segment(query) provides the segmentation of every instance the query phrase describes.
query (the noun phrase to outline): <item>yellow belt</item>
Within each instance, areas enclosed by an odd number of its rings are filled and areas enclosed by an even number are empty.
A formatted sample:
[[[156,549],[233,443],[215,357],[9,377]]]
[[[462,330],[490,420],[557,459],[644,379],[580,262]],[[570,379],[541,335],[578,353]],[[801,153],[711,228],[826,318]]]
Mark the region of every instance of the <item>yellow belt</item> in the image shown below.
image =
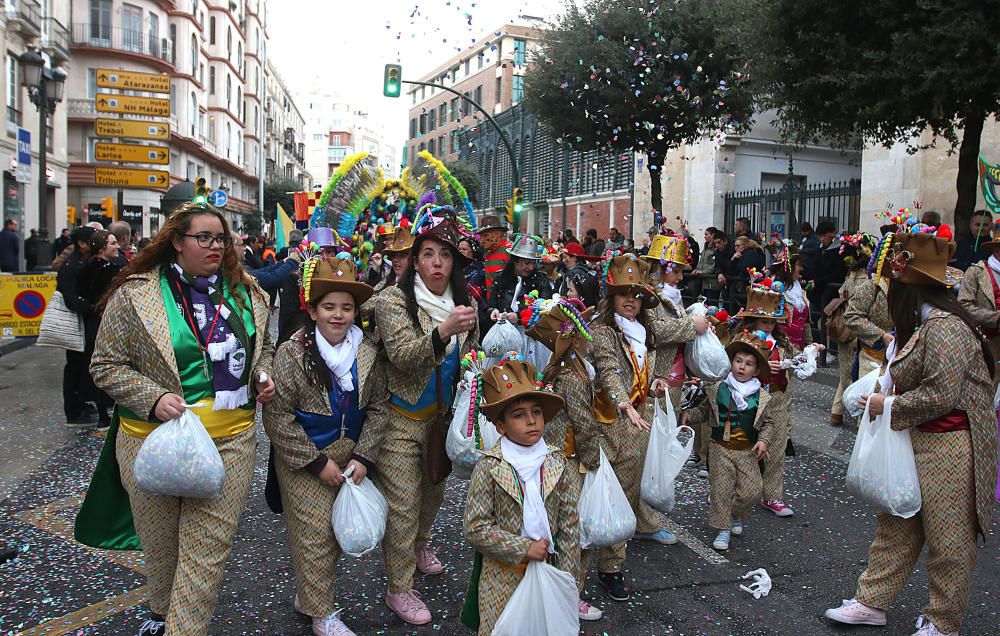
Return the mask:
[[[255,410],[242,408],[229,410],[212,411],[212,407],[214,403],[214,398],[204,398],[198,402],[205,405],[190,409],[201,419],[206,430],[213,439],[217,439],[234,435],[244,431],[254,425]],[[121,429],[126,433],[134,437],[146,438],[159,424],[120,416],[119,418]]]
[[[863,352],[870,357],[881,362],[885,361],[886,357],[886,350],[876,350],[863,345],[859,343],[860,346]]]

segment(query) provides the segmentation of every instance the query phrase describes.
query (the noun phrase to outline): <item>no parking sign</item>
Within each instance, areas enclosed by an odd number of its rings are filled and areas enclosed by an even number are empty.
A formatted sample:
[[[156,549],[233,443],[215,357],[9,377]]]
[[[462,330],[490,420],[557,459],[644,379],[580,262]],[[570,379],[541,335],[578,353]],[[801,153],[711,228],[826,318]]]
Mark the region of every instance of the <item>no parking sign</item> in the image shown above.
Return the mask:
[[[42,315],[56,287],[56,276],[53,272],[46,274],[14,275],[0,275],[0,336],[6,337],[15,336],[37,336]]]

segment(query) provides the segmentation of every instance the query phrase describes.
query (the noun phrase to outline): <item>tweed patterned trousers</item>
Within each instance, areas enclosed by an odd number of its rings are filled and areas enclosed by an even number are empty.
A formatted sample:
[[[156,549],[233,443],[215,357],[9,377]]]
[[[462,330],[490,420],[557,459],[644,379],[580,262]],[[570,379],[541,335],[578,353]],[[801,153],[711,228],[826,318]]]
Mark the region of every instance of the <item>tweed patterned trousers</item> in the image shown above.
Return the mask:
[[[135,458],[144,440],[119,431],[116,440],[116,454],[120,467],[122,482],[129,496],[135,527],[142,545],[149,590],[149,607],[155,613],[165,616],[168,636],[206,636],[213,615],[226,564],[252,482],[256,447],[255,429],[252,427],[236,435],[214,440],[224,463],[226,473],[222,493],[213,500],[148,495],[137,488],[134,476]]]
[[[784,499],[784,472],[786,459],[785,452],[790,436],[791,418],[791,394],[787,391],[772,394],[774,400],[781,400],[774,408],[781,411],[779,421],[784,422],[783,429],[779,434],[774,436],[774,443],[768,449],[768,458],[764,462],[762,498],[768,500]]]
[[[843,391],[852,381],[852,371],[857,344],[857,340],[852,340],[848,342],[839,342],[837,358],[838,362],[839,381],[836,393],[831,406],[831,414],[836,415],[843,415],[845,409],[842,401]]]
[[[275,467],[280,487],[284,512],[283,516],[287,524],[299,605],[303,613],[312,617],[325,617],[334,612],[336,603],[335,585],[335,565],[341,554],[331,523],[331,511],[340,487],[329,487],[306,469],[291,470],[278,454],[275,459]],[[324,452],[343,469],[350,459],[355,444],[349,438],[334,443]]]
[[[389,408],[386,437],[379,453],[374,479],[389,505],[388,523],[382,546],[389,592],[400,593],[412,589],[416,563],[416,550],[427,545],[430,539],[432,526],[444,499],[445,482],[433,486],[427,473],[424,454],[431,423],[430,419],[415,422]]]
[[[750,449],[738,450],[729,449],[712,441],[709,445],[709,459],[711,467],[709,479],[711,501],[708,522],[711,527],[722,530],[731,529],[733,519],[747,519],[755,501],[760,498],[762,489],[762,477],[756,457]]]
[[[969,430],[946,433],[925,433],[912,429],[911,434],[922,498],[921,510],[913,517],[904,519],[886,514],[878,514],[875,538],[870,549],[868,567],[859,578],[856,597],[862,603],[880,609],[889,609],[902,590],[916,563],[925,543],[928,547],[929,603],[921,612],[942,632],[959,631],[966,609],[977,552],[976,537],[977,525],[972,445]]]

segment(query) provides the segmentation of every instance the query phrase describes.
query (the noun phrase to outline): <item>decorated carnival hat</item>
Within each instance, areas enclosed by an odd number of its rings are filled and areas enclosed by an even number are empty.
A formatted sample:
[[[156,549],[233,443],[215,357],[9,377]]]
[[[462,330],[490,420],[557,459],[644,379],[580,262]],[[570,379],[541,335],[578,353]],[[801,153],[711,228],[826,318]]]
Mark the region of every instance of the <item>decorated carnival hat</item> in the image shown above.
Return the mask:
[[[560,299],[540,302],[541,310],[530,317],[525,334],[540,343],[553,352],[553,357],[560,360],[578,336],[590,341],[592,337],[588,325],[595,311],[595,307],[588,308],[578,299]]]
[[[392,239],[390,243],[381,251],[386,254],[400,254],[410,251],[413,246],[415,238],[408,228],[400,227],[396,227],[393,232]]]
[[[332,228],[326,227],[313,227],[309,229],[306,240],[311,243],[315,244],[321,248],[335,247],[341,243],[337,235]]]
[[[679,265],[686,270],[691,270],[689,246],[686,239],[678,235],[671,235],[657,234],[653,238],[648,251],[643,257],[652,261],[658,261],[662,265],[672,264]]]
[[[396,227],[390,222],[385,222],[378,225],[376,232],[376,236],[379,238],[384,238],[392,236]]]
[[[775,233],[766,244],[765,248],[771,255],[773,259],[772,270],[773,271],[779,268],[789,271],[803,256],[792,240],[783,238]]]
[[[843,236],[840,250],[840,254],[844,256],[844,260],[848,267],[853,267],[855,263],[860,262],[866,263],[871,259],[873,252],[878,245],[879,239],[874,235],[860,231],[854,234]]]
[[[771,348],[766,335],[763,331],[752,331],[746,330],[733,336],[730,342],[724,347],[731,361],[738,352],[748,352],[753,354],[757,361],[758,371],[757,376],[762,383],[768,382],[770,378],[770,371],[769,360],[771,353]]]
[[[508,254],[515,257],[536,261],[540,259],[542,250],[540,242],[538,238],[530,235],[523,234],[519,234],[514,237],[514,242],[511,248],[507,249]]]
[[[491,214],[486,214],[479,219],[478,230],[476,230],[480,233],[491,230],[501,230],[506,231],[506,228],[501,221],[499,216]]]
[[[875,277],[886,277],[906,284],[954,286],[959,280],[954,270],[949,272],[948,263],[954,255],[956,247],[950,227],[944,223],[938,227],[921,224],[916,214],[905,209],[890,217],[890,222],[897,226],[897,232],[884,236],[869,261],[868,273]]]
[[[609,298],[614,295],[635,291],[642,302],[644,308],[649,309],[656,307],[660,302],[658,296],[651,287],[649,281],[649,263],[638,258],[633,254],[620,255],[616,252],[612,252],[605,257],[601,272],[602,297]]]
[[[785,288],[783,283],[758,273],[753,269],[749,269],[751,281],[747,289],[747,305],[735,316],[740,319],[747,318],[769,318],[783,323],[786,318],[784,293]]]
[[[601,260],[601,256],[587,254],[581,244],[577,242],[572,242],[565,245],[560,252],[560,255],[564,253],[585,261],[597,261]]]
[[[463,268],[470,263],[458,248],[459,241],[467,234],[459,223],[453,208],[446,206],[432,209],[421,214],[417,221],[413,226],[415,237],[411,249],[415,255],[424,241],[431,239],[449,246],[452,250],[456,265]]]
[[[303,301],[311,304],[320,300],[328,293],[340,291],[353,295],[356,305],[360,306],[372,296],[374,292],[372,287],[357,280],[357,267],[353,258],[347,252],[343,252],[336,257],[314,258],[302,264],[302,280]]]
[[[520,399],[533,399],[539,402],[546,422],[551,421],[564,404],[564,399],[552,392],[544,389],[535,368],[531,363],[525,362],[520,354],[510,353],[500,363],[486,370],[483,374],[483,401],[481,409],[491,421],[497,422],[505,407]]]

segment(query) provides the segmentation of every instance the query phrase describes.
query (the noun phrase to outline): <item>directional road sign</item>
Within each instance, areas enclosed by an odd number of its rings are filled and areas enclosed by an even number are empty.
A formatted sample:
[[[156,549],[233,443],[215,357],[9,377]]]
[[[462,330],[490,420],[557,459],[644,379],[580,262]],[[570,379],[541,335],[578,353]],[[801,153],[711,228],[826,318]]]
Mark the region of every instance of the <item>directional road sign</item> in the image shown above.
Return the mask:
[[[138,139],[163,140],[170,140],[170,129],[169,124],[152,121],[104,119],[98,118],[95,122],[95,132],[98,137],[114,137]]]
[[[160,170],[128,168],[112,168],[96,167],[95,172],[95,184],[100,185],[107,185],[121,187],[165,188],[169,185],[169,172]]]
[[[141,91],[170,94],[171,90],[170,76],[163,74],[146,73],[98,68],[96,72],[96,85],[99,87]]]
[[[96,97],[96,108],[97,112],[120,113],[135,115],[146,115],[160,117],[170,117],[170,100],[164,98],[142,97],[123,95],[116,95],[100,93]]]
[[[224,207],[227,205],[229,198],[227,193],[223,190],[214,190],[209,197],[209,202],[214,206],[220,208]]]
[[[167,165],[170,161],[169,147],[160,146],[147,146],[135,144],[119,144],[99,142],[95,144],[96,161],[141,163]]]

